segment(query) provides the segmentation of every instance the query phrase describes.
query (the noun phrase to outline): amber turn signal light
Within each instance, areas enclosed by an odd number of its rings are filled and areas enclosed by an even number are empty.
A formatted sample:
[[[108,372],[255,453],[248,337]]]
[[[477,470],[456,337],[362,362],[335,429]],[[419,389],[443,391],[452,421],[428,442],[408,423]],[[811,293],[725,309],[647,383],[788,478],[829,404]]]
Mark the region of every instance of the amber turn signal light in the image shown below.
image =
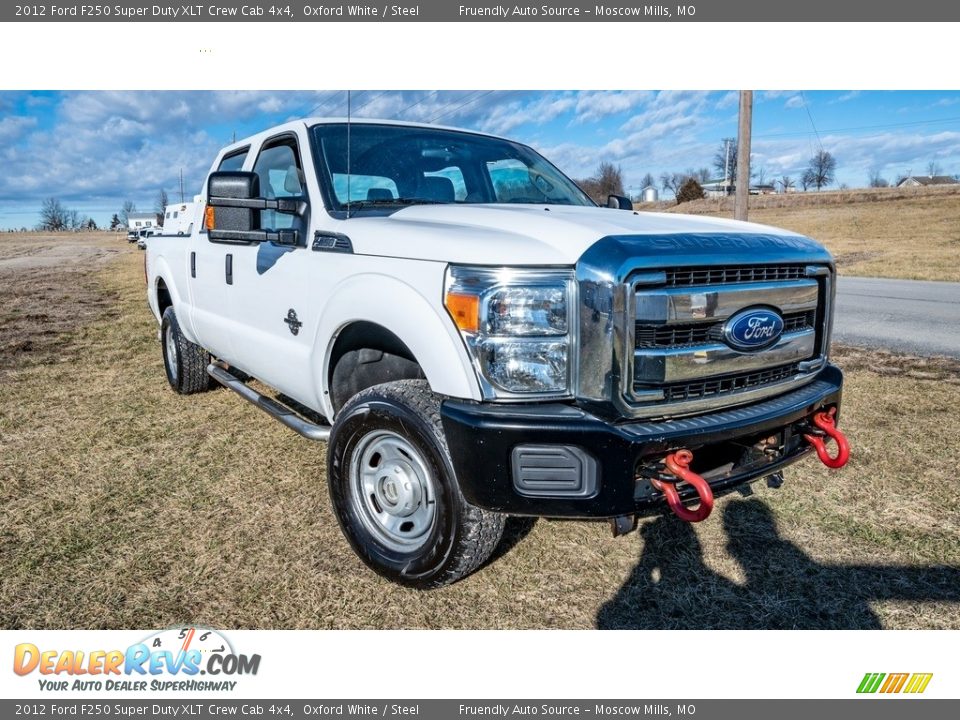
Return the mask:
[[[215,228],[215,209],[212,205],[207,205],[204,212],[205,226],[207,229],[211,229]]]
[[[459,329],[464,332],[476,333],[479,329],[479,296],[454,292],[447,292],[445,299],[445,306]]]

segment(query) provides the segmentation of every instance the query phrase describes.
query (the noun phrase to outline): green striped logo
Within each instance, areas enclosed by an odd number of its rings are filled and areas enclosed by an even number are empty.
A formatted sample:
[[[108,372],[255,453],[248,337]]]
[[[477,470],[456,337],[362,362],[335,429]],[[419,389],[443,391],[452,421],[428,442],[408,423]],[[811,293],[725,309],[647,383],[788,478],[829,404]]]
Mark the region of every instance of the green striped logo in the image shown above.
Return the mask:
[[[913,694],[923,693],[933,676],[933,673],[871,673],[867,672],[864,676],[856,691],[859,694],[871,694],[875,693],[888,694],[900,693]]]

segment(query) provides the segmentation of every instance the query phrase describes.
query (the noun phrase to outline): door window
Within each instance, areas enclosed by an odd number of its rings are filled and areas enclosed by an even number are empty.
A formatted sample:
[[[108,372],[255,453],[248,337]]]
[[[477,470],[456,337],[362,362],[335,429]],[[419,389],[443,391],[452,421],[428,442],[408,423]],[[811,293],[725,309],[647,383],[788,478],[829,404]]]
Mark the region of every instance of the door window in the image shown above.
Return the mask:
[[[260,194],[266,198],[298,197],[305,194],[303,173],[295,138],[285,137],[268,145],[260,152],[253,170],[259,176]],[[286,229],[294,227],[298,219],[293,215],[264,209],[261,213],[261,223],[264,228],[275,229]]]

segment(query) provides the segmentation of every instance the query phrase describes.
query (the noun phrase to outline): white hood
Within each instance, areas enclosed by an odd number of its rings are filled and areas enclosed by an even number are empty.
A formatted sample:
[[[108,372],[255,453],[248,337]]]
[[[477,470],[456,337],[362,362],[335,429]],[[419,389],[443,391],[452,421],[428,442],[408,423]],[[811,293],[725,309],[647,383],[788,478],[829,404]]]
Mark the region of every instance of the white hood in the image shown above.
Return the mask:
[[[792,232],[767,226],[702,216],[627,211],[592,207],[523,205],[418,205],[402,209],[388,216],[359,216],[337,223],[336,231],[349,235],[356,253],[470,264],[571,265],[596,241],[605,236],[698,234],[798,236]]]

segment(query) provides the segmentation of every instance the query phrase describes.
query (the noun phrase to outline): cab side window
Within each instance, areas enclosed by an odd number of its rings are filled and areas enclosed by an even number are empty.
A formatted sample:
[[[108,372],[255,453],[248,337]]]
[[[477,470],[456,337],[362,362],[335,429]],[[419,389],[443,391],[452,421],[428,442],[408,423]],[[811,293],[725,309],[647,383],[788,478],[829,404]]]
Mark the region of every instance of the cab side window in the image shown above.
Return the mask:
[[[242,170],[243,165],[249,152],[249,148],[245,148],[224,157],[221,161],[218,167],[218,171],[238,171]]]
[[[259,177],[260,192],[262,197],[269,198],[298,197],[305,194],[304,179],[296,139],[292,137],[286,136],[274,141],[269,141],[260,152],[253,170]],[[275,229],[288,229],[296,226],[298,219],[294,215],[265,210],[261,212],[261,224],[264,228]]]

